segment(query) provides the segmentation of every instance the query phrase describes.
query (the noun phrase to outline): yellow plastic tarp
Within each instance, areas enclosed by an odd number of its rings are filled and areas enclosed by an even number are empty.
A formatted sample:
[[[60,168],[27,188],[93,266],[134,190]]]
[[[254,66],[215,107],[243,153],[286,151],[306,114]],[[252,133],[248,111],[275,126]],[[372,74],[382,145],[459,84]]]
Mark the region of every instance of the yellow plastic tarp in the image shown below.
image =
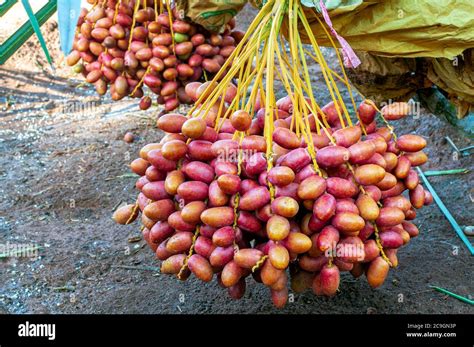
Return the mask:
[[[347,73],[353,85],[363,94],[378,103],[392,99],[398,101],[406,101],[420,89],[429,87],[433,84],[446,92],[450,101],[456,106],[458,113],[458,118],[462,118],[470,111],[474,110],[474,49],[465,50],[462,55],[453,60],[442,58],[392,58],[376,56],[363,51],[355,51],[363,63],[355,69],[348,69]]]
[[[466,49],[474,47],[474,0],[392,0],[368,1],[340,0],[340,6],[332,10],[328,8],[330,17],[334,28],[341,36],[345,38],[354,50],[365,51],[375,55],[394,57],[426,57],[451,59],[460,54]],[[318,15],[324,21],[314,8],[306,8],[306,13],[309,18],[313,33],[315,34],[319,44],[329,47],[330,43],[315,16]],[[309,42],[301,24],[299,31],[305,42]],[[314,0],[315,5],[319,5],[319,0]]]
[[[458,112],[458,118],[463,118],[470,110],[474,110],[474,50],[468,50],[464,52],[463,57],[453,61],[446,59],[430,59],[431,64],[427,74],[427,77],[440,88],[447,92],[450,100],[456,105]]]

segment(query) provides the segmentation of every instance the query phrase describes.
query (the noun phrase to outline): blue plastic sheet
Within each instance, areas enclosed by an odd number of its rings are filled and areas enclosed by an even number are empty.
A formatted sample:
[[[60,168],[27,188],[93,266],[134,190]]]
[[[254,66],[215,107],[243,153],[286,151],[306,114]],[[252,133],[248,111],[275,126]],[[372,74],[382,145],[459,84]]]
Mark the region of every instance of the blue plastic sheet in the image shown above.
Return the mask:
[[[76,27],[80,12],[81,6],[81,0],[57,0],[58,16],[58,21],[60,36],[60,44],[61,50],[65,55],[69,53],[72,49],[73,43]]]

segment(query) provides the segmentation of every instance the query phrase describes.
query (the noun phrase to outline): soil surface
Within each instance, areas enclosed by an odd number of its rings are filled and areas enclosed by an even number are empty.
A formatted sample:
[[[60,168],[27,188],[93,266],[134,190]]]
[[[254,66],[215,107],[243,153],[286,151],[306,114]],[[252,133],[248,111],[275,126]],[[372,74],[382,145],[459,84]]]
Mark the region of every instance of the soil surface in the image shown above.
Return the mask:
[[[399,267],[391,271],[386,283],[377,290],[371,289],[364,278],[356,279],[344,273],[338,295],[331,299],[316,297],[309,291],[302,294],[292,294],[286,308],[279,310],[273,307],[266,288],[248,279],[246,296],[240,301],[232,301],[216,281],[206,284],[191,278],[185,283],[157,272],[159,264],[140,236],[139,225],[119,226],[112,221],[111,214],[118,205],[132,202],[136,199],[135,180],[127,166],[144,144],[159,140],[163,135],[154,125],[159,109],[147,112],[139,112],[136,101],[112,102],[109,97],[100,98],[65,69],[58,48],[58,37],[55,20],[51,19],[43,28],[51,53],[56,59],[56,75],[51,74],[34,36],[0,70],[0,245],[23,245],[40,248],[36,258],[14,257],[0,257],[0,313],[209,313],[445,313],[474,313],[473,307],[432,290],[428,286],[436,285],[470,298],[474,293],[472,258],[446,219],[435,204],[419,210],[416,222],[422,233],[399,252]],[[473,144],[448,124],[422,109],[419,117],[406,119],[395,124],[397,133],[415,133],[424,136],[429,142],[427,150],[430,160],[422,169],[429,170],[464,168],[474,169],[474,156],[456,157],[444,136],[449,136],[460,148]],[[430,182],[460,225],[472,225],[474,212],[473,172],[469,174],[431,177]],[[321,81],[315,77],[313,84],[321,101],[330,101]],[[247,8],[239,17],[244,28],[253,12]],[[136,141],[130,144],[123,141],[125,132],[135,133]],[[334,52],[326,50],[328,58],[334,60]],[[319,67],[311,66],[315,76]]]

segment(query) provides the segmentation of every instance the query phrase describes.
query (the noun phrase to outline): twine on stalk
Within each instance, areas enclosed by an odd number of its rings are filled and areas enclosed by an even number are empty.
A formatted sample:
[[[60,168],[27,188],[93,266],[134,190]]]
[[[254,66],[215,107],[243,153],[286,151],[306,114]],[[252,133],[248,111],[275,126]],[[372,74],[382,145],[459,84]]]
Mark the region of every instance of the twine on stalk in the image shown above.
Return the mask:
[[[198,225],[193,236],[192,243],[188,253],[183,263],[183,265],[180,269],[177,275],[178,279],[182,280],[184,271],[188,268],[188,264],[189,258],[193,255],[195,243],[200,232],[200,226]]]
[[[215,104],[219,97],[224,97],[226,88],[242,65],[258,50],[258,42],[246,42],[246,37],[250,36],[251,28],[262,26],[265,23],[261,23],[255,20],[250,27],[242,40],[226,61],[222,67],[215,75],[208,87],[195,103],[194,105],[188,113],[190,116],[199,106],[201,112],[200,117],[204,118],[208,115],[211,108]],[[226,74],[216,88],[213,88],[214,84],[217,83],[229,66],[232,60],[234,61],[243,48],[244,52],[240,58],[240,64],[232,64]],[[234,99],[231,105],[222,118],[226,119],[230,114],[234,107],[238,106]],[[219,113],[217,117],[215,129],[218,129],[219,125],[218,120],[223,116]],[[240,83],[240,88],[243,88],[250,83],[250,77],[249,80],[243,83]],[[256,16],[259,18],[265,14],[263,11]],[[207,97],[207,99],[204,106],[200,104],[204,101],[205,97]],[[268,19],[271,13],[267,13],[264,18]]]
[[[268,255],[264,255],[264,257],[263,255],[252,268],[251,270],[252,272],[253,273],[261,267],[268,258]]]
[[[266,83],[265,110],[264,136],[266,140],[267,173],[273,168],[273,156],[272,139],[274,128],[274,113],[279,110],[273,108],[276,105],[274,91],[273,92],[274,79],[275,53],[274,49],[269,49],[266,56],[266,66],[267,74]],[[281,14],[283,13],[285,3],[276,3],[276,7],[275,13],[275,18],[280,20],[274,20],[271,26],[268,40],[271,44],[275,42],[280,28],[281,22]],[[270,193],[271,201],[273,201],[275,197],[275,190],[272,184],[267,180]]]
[[[348,90],[350,99],[354,109],[354,111],[360,123],[360,125],[365,135],[367,135],[365,127],[362,122],[358,113],[354,97],[353,98],[352,88],[349,81],[344,64],[344,62],[338,49],[332,37],[319,17],[318,15],[313,16],[316,18],[320,25],[323,29],[331,44],[336,54],[343,76],[343,78],[336,74],[334,76],[339,77],[340,81],[344,83]],[[334,74],[334,70],[330,69],[330,73]]]
[[[147,5],[146,0],[143,0],[143,9],[147,10]],[[148,21],[142,24],[144,25],[144,26],[148,33]],[[145,42],[147,46],[149,43],[149,39],[147,34]]]
[[[317,57],[321,66],[321,71],[325,80],[328,90],[333,101],[340,120],[342,126],[345,127],[345,123],[342,117],[342,114],[340,108],[342,105],[342,111],[344,114],[349,125],[352,126],[352,121],[344,104],[343,99],[331,74],[328,74],[329,68],[327,63],[323,56],[322,52],[312,31],[308,21],[303,11],[298,7],[298,18],[300,18],[303,25],[307,33],[311,43],[315,51]]]
[[[173,20],[171,7],[170,0],[165,0],[168,14],[169,23],[171,36],[172,38],[172,48],[174,55],[175,53],[175,42],[173,26]]]
[[[370,105],[375,108],[377,112],[387,128],[388,128],[395,141],[397,140],[397,136],[394,130],[393,126],[390,125],[383,115],[382,111],[380,110],[372,100],[368,99],[367,99],[363,101],[367,103]]]
[[[297,129],[301,131],[307,144],[307,149],[311,159],[314,170],[318,175],[322,177],[322,173],[316,160],[316,153],[313,141],[313,138],[309,121],[309,115],[306,107],[306,100],[302,97],[303,93],[302,90],[304,89],[302,83],[293,83],[294,79],[290,77],[285,65],[291,68],[291,65],[286,63],[282,56],[279,47],[276,51],[278,59],[280,63],[281,73],[278,69],[277,72],[282,82],[289,93],[289,96],[292,102],[294,111],[292,122],[290,129],[294,124]],[[309,83],[309,75],[304,57],[302,58],[306,83]],[[313,107],[317,105],[311,90],[310,88],[308,94]],[[297,60],[294,70],[299,70],[300,64],[298,56],[297,55],[292,57]],[[295,86],[295,93],[291,92],[290,80]],[[295,95],[300,95],[301,103],[296,102]],[[315,122],[319,131],[320,128],[319,122]],[[299,76],[294,75],[295,79],[299,79]],[[301,112],[303,113],[303,117],[301,119]]]
[[[239,208],[240,198],[240,194],[238,191],[235,195],[234,200],[234,218],[232,227],[235,235],[236,230],[238,226],[239,211],[238,206]],[[241,132],[241,136],[239,140],[238,156],[237,169],[237,175],[240,176],[241,172],[242,161],[241,144],[245,134]],[[234,251],[235,254],[239,249],[234,237],[233,245]]]
[[[312,84],[309,77],[309,72],[303,52],[300,52],[302,67],[297,54],[292,53],[292,61],[290,64],[290,59],[284,48],[282,56],[279,49],[276,50],[280,63],[280,67],[282,71],[282,75],[287,77],[281,78],[293,103],[293,92],[287,80],[288,79],[295,87],[295,93],[300,96],[301,102],[297,106],[301,107],[305,116],[305,120],[299,120],[295,116],[289,129],[295,128],[297,133],[306,126],[307,134],[303,133],[311,148],[312,138],[307,111],[303,106],[305,104],[315,117],[317,132],[319,135],[321,126],[328,135],[327,129],[329,125],[321,109],[315,100],[311,88],[307,88]],[[292,49],[293,53],[297,47],[303,49],[299,35],[298,36],[296,16],[290,16],[289,36],[292,43],[293,41]],[[305,81],[301,81],[300,75],[296,72],[303,68],[303,72]],[[289,6],[293,8],[292,13],[297,12],[296,3],[291,2]],[[302,97],[303,91],[306,92],[310,100],[311,106],[306,99]],[[322,119],[324,124],[322,125],[317,116],[319,114],[323,115]],[[289,69],[293,71],[293,75],[287,72],[285,66]],[[280,41],[283,48],[284,46],[283,39],[280,35]],[[295,42],[298,44],[296,47]]]
[[[139,205],[138,200],[137,200],[130,216],[126,222],[125,224],[127,225],[131,223],[132,222],[134,218],[133,218],[135,214],[136,214],[139,207]]]
[[[316,152],[314,146],[312,135],[309,122],[309,116],[306,109],[303,105],[299,104],[297,105],[303,108],[304,117],[303,124],[299,124],[302,122],[297,116],[297,114],[294,114],[290,128],[290,130],[295,122],[302,128],[304,138],[307,144],[307,149],[312,161],[313,167],[316,173],[320,176],[322,176],[322,173],[316,161]],[[282,66],[282,72],[276,70],[282,82],[284,83],[287,90],[291,90],[291,87],[289,87],[289,83],[284,65],[280,65]],[[289,96],[293,104],[294,100],[293,93],[290,93]],[[278,48],[277,51],[277,56],[281,62],[281,56]]]
[[[134,96],[137,90],[142,86],[144,79],[149,72],[150,70],[150,65],[146,70],[144,74],[138,83],[133,90],[129,95],[130,96]]]
[[[121,4],[122,0],[119,0],[116,5],[115,8],[115,10],[113,20],[113,24],[116,24],[116,20],[118,13],[119,8]]]
[[[344,77],[341,76],[336,72],[329,67],[328,68],[330,73],[335,77],[342,83],[345,85],[349,92],[349,96],[355,112],[356,116],[359,121],[360,126],[364,134],[367,135],[366,127],[362,121],[361,121],[352,91],[352,87],[347,77],[346,72],[341,59],[339,53],[335,47],[336,54],[338,55],[338,60],[340,61],[341,69],[343,73]],[[305,53],[317,63],[319,64],[319,59],[306,49],[303,49]],[[357,90],[356,88],[356,92],[361,95]],[[365,99],[363,95],[361,96]]]
[[[137,0],[135,4],[133,14],[132,25],[130,30],[128,46],[127,51],[129,51],[133,36],[133,31],[135,27],[136,23],[136,14],[139,8],[140,3],[139,0]]]
[[[228,83],[232,80],[232,70],[226,77],[222,79],[222,81],[214,91],[216,92],[211,101],[207,100],[208,104],[205,110],[201,115],[201,117],[205,117],[211,108],[215,103],[218,100],[219,96],[224,99]],[[233,111],[239,109],[239,95],[237,92],[237,95],[233,100],[231,104],[223,116],[221,110],[223,109],[219,106],[219,111],[216,119],[216,123],[215,127],[216,131],[219,131],[224,122],[224,120],[228,118]],[[239,90],[246,90],[249,86],[255,75],[255,80],[261,82],[265,66],[262,64],[258,71],[254,70],[248,75],[247,79],[239,83]],[[248,113],[249,109],[249,103],[245,108]],[[244,53],[249,56],[252,51]],[[247,68],[250,68],[249,64],[246,64]],[[237,72],[237,66],[233,71]],[[221,106],[223,106],[222,99],[221,101]],[[211,84],[215,83],[214,79]],[[218,121],[222,119],[222,123]],[[250,94],[253,95],[255,98],[255,94]]]
[[[255,30],[265,22],[271,15],[267,10],[271,8],[270,1],[257,15],[254,21],[252,22],[242,40],[226,61],[220,70],[215,75],[210,85],[202,95],[198,99],[188,113],[188,114],[192,115],[195,110],[199,107],[204,111],[200,116],[204,118],[208,114],[211,107],[222,93],[223,90],[232,79],[238,68],[237,64],[230,64],[244,49],[244,54],[240,57],[241,64],[251,57],[253,52],[252,50],[257,46],[258,42],[247,42],[248,39]],[[212,90],[211,89],[211,85],[216,82],[224,75],[224,70],[226,73],[218,87]],[[204,100],[205,95],[209,95],[206,101],[206,107],[204,110],[200,105]],[[229,72],[226,70],[230,66]]]
[[[333,252],[331,252],[331,254],[329,258],[328,259],[328,267],[332,267],[334,259]]]
[[[376,239],[376,243],[379,249],[380,253],[382,257],[389,265],[389,266],[393,268],[394,267],[392,263],[386,255],[383,249],[381,242],[377,225],[374,222],[373,224],[374,228],[374,232]]]

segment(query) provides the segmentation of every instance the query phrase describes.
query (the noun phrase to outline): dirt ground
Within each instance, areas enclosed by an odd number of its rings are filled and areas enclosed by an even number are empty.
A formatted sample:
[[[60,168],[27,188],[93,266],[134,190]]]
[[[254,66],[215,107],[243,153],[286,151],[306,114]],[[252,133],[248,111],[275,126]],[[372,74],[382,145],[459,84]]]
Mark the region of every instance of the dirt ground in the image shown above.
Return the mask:
[[[471,298],[474,293],[472,257],[435,204],[418,212],[417,222],[422,234],[399,252],[400,266],[391,272],[384,286],[373,291],[364,279],[356,280],[344,273],[338,296],[330,299],[316,297],[310,291],[294,295],[285,308],[280,310],[273,307],[266,288],[252,281],[247,280],[247,292],[241,301],[233,301],[215,281],[205,285],[192,278],[183,283],[156,271],[159,265],[143,240],[129,242],[140,235],[138,222],[128,226],[119,226],[112,221],[111,214],[119,204],[134,201],[137,193],[134,188],[135,181],[127,166],[144,144],[159,140],[163,134],[154,127],[157,110],[141,112],[134,101],[113,103],[107,98],[99,99],[88,86],[76,87],[82,82],[70,76],[66,69],[58,69],[56,77],[50,74],[34,37],[0,69],[0,243],[40,246],[39,257],[33,259],[14,257],[0,259],[0,313],[142,313],[149,314],[172,313],[301,313],[474,313],[474,307],[433,291],[428,285],[436,285]],[[397,133],[418,133],[429,140],[427,151],[430,159],[423,170],[462,168],[474,169],[474,156],[456,158],[444,137],[448,136],[459,146],[473,145],[469,140],[435,116],[422,110],[420,117],[403,120],[396,124]],[[441,198],[461,225],[473,225],[474,200],[473,173],[429,178]],[[53,56],[60,57],[54,20],[50,20],[44,27]],[[139,138],[129,145],[121,139],[128,130]],[[317,96],[328,102],[328,94],[319,88]],[[321,87],[321,81],[315,78],[313,88]],[[248,10],[240,17],[248,22]],[[62,66],[62,59],[56,59],[57,66]]]

